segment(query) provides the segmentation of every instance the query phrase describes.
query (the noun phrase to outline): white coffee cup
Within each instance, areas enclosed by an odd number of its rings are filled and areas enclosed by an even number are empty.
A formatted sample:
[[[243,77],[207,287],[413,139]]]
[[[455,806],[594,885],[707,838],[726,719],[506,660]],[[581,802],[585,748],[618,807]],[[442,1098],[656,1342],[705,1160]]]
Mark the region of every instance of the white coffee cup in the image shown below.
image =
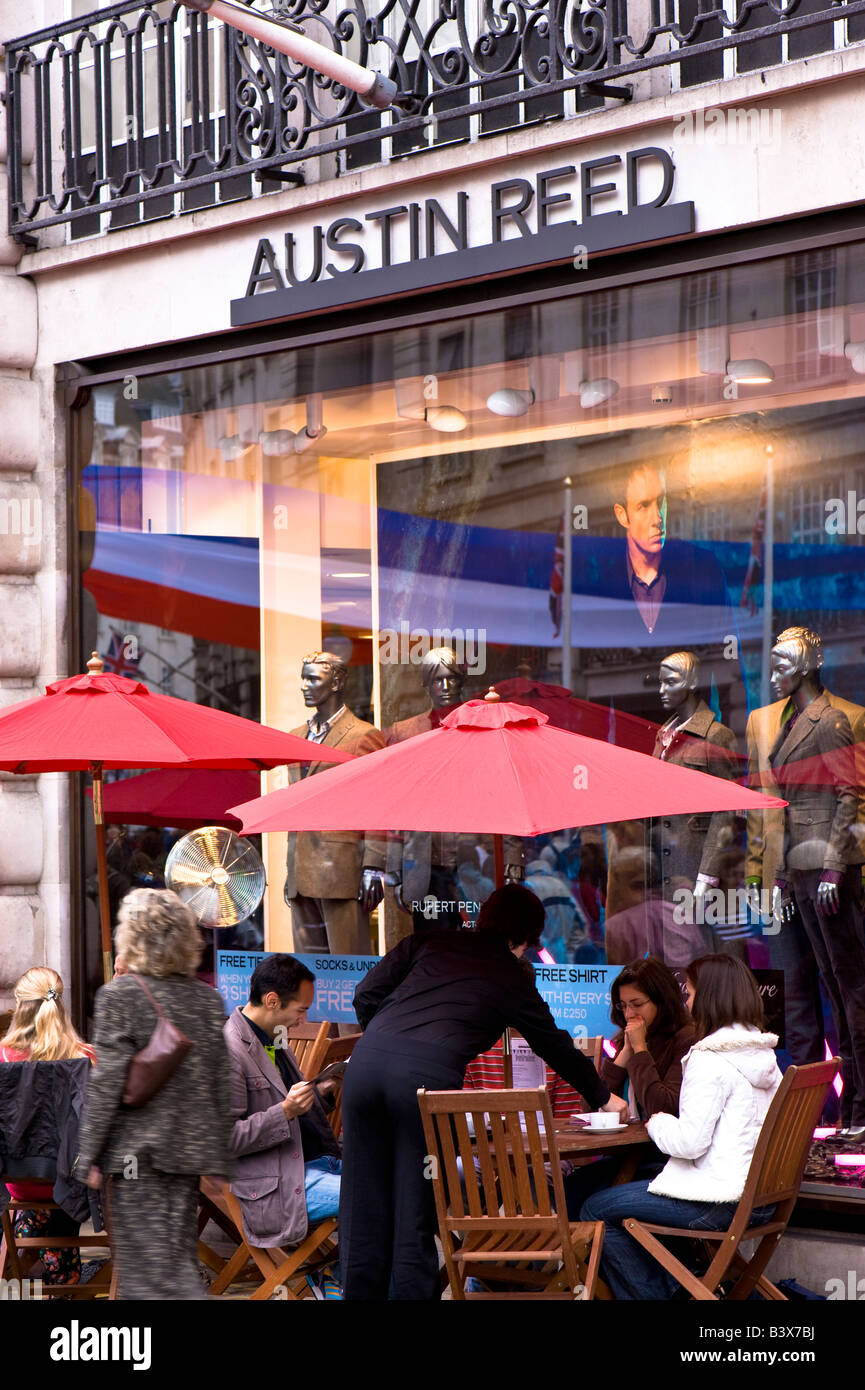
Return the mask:
[[[592,1112],[582,1117],[587,1120],[592,1127],[612,1129],[620,1127],[620,1121],[618,1112]]]

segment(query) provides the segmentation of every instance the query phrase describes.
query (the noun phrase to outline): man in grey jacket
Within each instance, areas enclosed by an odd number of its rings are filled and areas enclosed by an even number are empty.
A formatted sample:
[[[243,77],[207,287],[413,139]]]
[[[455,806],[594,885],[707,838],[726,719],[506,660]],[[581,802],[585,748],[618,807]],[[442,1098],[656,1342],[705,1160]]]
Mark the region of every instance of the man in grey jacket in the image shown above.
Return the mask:
[[[231,1148],[236,1160],[231,1189],[240,1204],[245,1238],[254,1245],[267,1248],[301,1243],[309,1227],[338,1212],[341,1154],[316,1087],[304,1081],[287,1040],[288,1029],[304,1021],[314,998],[314,975],[290,954],[278,953],[261,960],[251,979],[249,1002],[229,1015],[224,1032],[230,1060],[230,1101],[233,1124]]]

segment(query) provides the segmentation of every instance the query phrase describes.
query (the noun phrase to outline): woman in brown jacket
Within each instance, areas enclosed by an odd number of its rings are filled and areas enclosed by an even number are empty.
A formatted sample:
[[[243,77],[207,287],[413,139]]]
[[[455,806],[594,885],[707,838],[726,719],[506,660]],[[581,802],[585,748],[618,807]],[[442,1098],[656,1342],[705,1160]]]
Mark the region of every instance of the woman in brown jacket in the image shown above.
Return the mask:
[[[670,970],[657,958],[650,956],[626,964],[611,985],[611,1019],[621,1029],[614,1039],[615,1058],[604,1057],[599,1074],[612,1093],[628,1099],[632,1115],[644,1121],[659,1111],[677,1115],[682,1076],[682,1060],[695,1040],[695,1031],[678,983]],[[602,1160],[576,1169],[564,1179],[569,1218],[576,1221],[583,1200],[597,1190],[612,1183],[614,1160]],[[657,1151],[647,1157],[638,1170],[640,1177],[655,1176],[667,1159]]]

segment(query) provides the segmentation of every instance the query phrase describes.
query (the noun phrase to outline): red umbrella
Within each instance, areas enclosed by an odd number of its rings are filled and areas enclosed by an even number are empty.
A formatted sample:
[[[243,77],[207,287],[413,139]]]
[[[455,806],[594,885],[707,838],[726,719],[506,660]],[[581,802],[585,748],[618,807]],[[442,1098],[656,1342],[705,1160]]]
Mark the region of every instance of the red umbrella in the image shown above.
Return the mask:
[[[168,767],[235,769],[263,769],[297,761],[349,762],[352,756],[228,713],[152,692],[141,682],[103,673],[102,659],[94,652],[86,673],[48,684],[45,694],[0,711],[0,770],[29,775],[52,771],[88,771],[92,773],[103,962],[107,980],[111,978],[111,926],[102,795],[103,768]]]
[[[446,717],[439,728],[366,756],[358,765],[333,771],[324,782],[307,781],[230,808],[247,832],[275,830],[365,830],[388,825],[423,830],[532,836],[567,826],[585,826],[641,817],[784,806],[781,799],[741,788],[737,783],[658,760],[637,752],[553,727],[544,713],[517,704],[503,703],[492,690],[485,700],[469,700]],[[496,839],[496,879],[502,883],[501,843]]]
[[[865,743],[859,742],[831,750],[825,753],[790,762],[762,771],[755,771],[750,774],[748,780],[751,785],[762,786],[800,785],[852,787],[860,791],[865,785]]]
[[[206,825],[222,825],[235,830],[239,828],[238,818],[227,813],[227,807],[238,801],[254,797],[261,792],[258,773],[235,770],[224,771],[168,769],[145,772],[140,775],[105,784],[103,791],[103,817],[106,824],[127,824],[192,829]]]
[[[621,747],[651,754],[660,725],[635,715],[616,710],[611,707],[575,697],[567,688],[540,682],[530,677],[516,677],[497,682],[495,688],[501,699],[532,708],[546,714],[551,724],[559,728],[616,744]]]

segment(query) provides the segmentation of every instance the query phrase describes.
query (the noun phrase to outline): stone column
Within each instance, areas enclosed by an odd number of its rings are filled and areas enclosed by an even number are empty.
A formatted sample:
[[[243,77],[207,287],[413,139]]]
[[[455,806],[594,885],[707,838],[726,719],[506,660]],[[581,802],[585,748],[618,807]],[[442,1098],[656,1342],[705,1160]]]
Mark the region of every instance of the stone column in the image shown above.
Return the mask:
[[[54,527],[48,515],[39,478],[41,431],[39,388],[33,376],[37,347],[37,299],[35,284],[17,273],[24,248],[8,237],[6,106],[0,107],[0,422],[0,707],[39,693],[43,661],[43,599],[42,572]],[[0,773],[0,1010],[11,1007],[11,990],[18,977],[33,964],[50,964],[68,979],[68,941],[61,946],[56,934],[49,950],[40,886],[43,875],[44,817],[38,779]],[[0,7],[7,35],[17,27],[7,4]]]

